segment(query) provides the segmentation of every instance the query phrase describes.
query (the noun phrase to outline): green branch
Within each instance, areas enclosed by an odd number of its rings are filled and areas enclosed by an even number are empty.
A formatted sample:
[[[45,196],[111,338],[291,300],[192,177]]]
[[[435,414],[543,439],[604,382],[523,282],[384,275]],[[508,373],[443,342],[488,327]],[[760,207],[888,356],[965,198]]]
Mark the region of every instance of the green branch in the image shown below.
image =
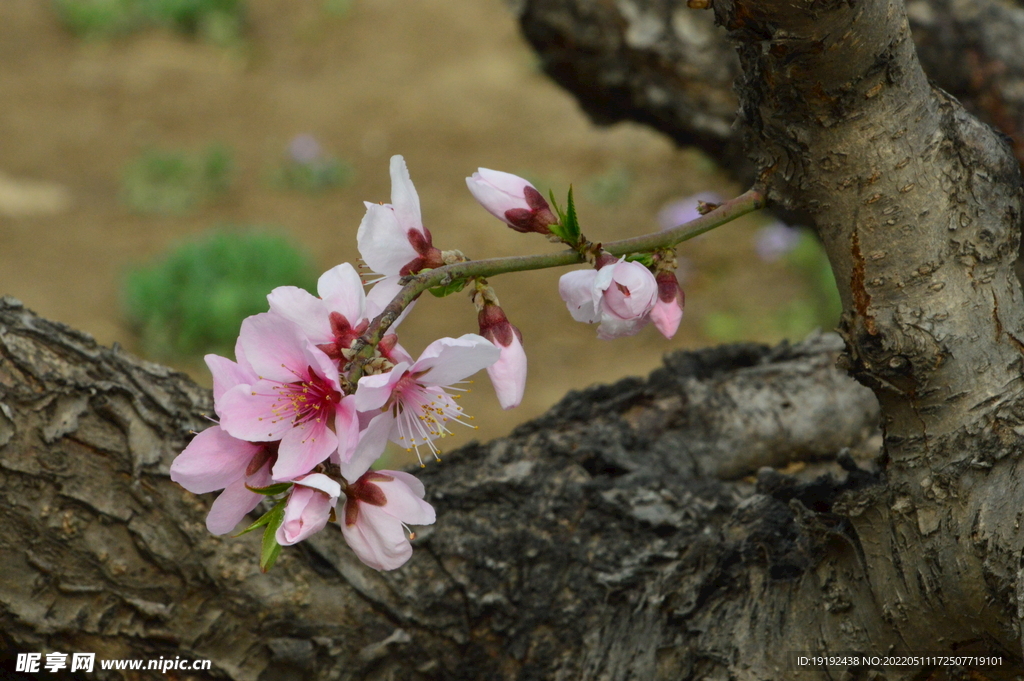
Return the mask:
[[[436,268],[406,277],[401,291],[370,324],[362,338],[363,344],[358,348],[357,355],[368,358],[377,344],[404,309],[427,289],[477,277],[486,277],[509,272],[534,270],[585,263],[585,257],[575,249],[552,254],[472,260]],[[764,195],[754,190],[750,190],[737,197],[724,203],[709,213],[683,225],[656,233],[602,244],[603,250],[617,256],[640,252],[649,252],[674,246],[736,219],[741,216],[764,207]],[[362,370],[357,361],[349,380],[357,381]]]

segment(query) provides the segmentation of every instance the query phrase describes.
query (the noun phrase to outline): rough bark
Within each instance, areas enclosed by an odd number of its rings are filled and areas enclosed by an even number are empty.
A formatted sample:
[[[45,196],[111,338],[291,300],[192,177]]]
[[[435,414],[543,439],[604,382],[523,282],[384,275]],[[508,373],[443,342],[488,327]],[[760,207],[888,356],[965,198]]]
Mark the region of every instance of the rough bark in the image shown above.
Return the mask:
[[[732,45],[715,23],[712,13],[689,10],[681,0],[624,0],[598,3],[591,0],[512,0],[525,35],[539,55],[545,72],[572,93],[593,121],[606,124],[628,119],[648,124],[672,137],[678,144],[699,146],[747,185],[754,178],[744,150],[739,129],[733,127],[738,101],[732,82],[741,70]],[[926,73],[936,84],[959,99],[973,114],[1012,137],[1018,160],[1024,164],[1024,7],[1016,0],[911,0],[907,5],[911,26]]]
[[[168,481],[168,465],[211,406],[210,396],[181,375],[96,344],[80,333],[36,317],[9,298],[0,305],[0,519],[6,530],[0,537],[0,628],[13,651],[96,651],[101,658],[194,656],[213,660],[217,679],[697,679],[731,667],[726,651],[735,632],[717,625],[726,613],[755,606],[764,585],[777,582],[790,592],[831,541],[852,550],[843,528],[809,516],[828,510],[839,492],[876,482],[841,446],[869,459],[876,449],[877,404],[870,393],[833,367],[842,342],[831,334],[772,349],[749,344],[671,356],[648,380],[632,379],[570,395],[550,413],[496,442],[469,445],[421,474],[440,521],[420,534],[413,560],[402,570],[380,574],[358,563],[334,526],[299,548],[288,549],[270,574],[256,570],[256,537],[216,538],[202,524],[210,498],[197,498]],[[792,458],[823,460],[801,471],[807,482],[764,468],[757,482],[747,477],[765,463],[783,467]],[[790,604],[779,600],[759,606],[785,617]],[[819,540],[800,539],[800,524],[811,523]],[[835,595],[838,609],[864,595]]]

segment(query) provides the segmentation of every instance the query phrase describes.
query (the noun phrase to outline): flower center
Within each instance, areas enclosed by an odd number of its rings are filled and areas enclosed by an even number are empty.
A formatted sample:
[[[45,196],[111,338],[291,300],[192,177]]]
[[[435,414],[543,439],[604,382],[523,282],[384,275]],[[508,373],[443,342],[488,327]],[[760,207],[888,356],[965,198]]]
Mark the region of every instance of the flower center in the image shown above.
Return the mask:
[[[312,367],[307,367],[303,381],[279,385],[274,388],[277,393],[277,399],[271,408],[276,421],[282,419],[291,419],[292,423],[297,426],[312,421],[319,423],[334,413],[335,407],[343,397],[333,386],[315,372]]]

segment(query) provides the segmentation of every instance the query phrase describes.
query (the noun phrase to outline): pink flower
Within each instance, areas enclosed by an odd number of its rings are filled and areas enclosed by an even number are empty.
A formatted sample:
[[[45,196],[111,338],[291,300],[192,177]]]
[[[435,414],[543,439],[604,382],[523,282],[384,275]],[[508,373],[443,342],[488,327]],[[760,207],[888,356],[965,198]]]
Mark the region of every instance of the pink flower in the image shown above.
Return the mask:
[[[670,272],[660,272],[656,277],[658,288],[658,299],[650,312],[650,319],[662,334],[667,338],[671,339],[677,330],[683,315],[683,308],[685,299],[684,294],[674,273]]]
[[[372,419],[382,425],[389,439],[408,448],[426,445],[436,454],[437,450],[432,440],[451,434],[445,424],[449,421],[461,422],[463,415],[462,409],[445,389],[493,363],[500,358],[500,350],[486,338],[473,334],[467,334],[457,338],[443,338],[430,344],[413,364],[401,361],[388,373],[366,376],[360,379],[355,395],[355,406],[359,412],[371,413],[383,410]]]
[[[620,260],[595,270],[581,270],[570,272],[562,276],[559,283],[559,292],[574,319],[589,323],[600,322],[598,338],[611,339],[635,334],[649,322],[648,316],[657,299],[658,285],[653,275],[642,263]]]
[[[277,443],[251,443],[230,436],[219,426],[214,426],[198,434],[175,459],[170,468],[171,479],[193,493],[200,494],[223,489],[223,493],[215,500],[207,517],[207,528],[212,534],[221,535],[229,532],[264,498],[260,494],[250,491],[246,486],[263,487],[271,483],[270,467],[276,454]]]
[[[527,371],[527,359],[522,344],[522,337],[520,331],[508,321],[500,306],[486,303],[478,315],[480,335],[492,342],[500,351],[499,359],[486,369],[502,408],[507,410],[519,405],[524,394]]]
[[[480,204],[491,214],[507,223],[513,229],[520,232],[534,232],[550,234],[548,227],[558,223],[547,202],[531,183],[520,177],[507,173],[479,167],[479,170],[466,180],[469,190]]]
[[[262,313],[243,321],[239,342],[247,359],[258,376],[256,383],[238,385],[222,394],[218,407],[222,428],[232,436],[252,442],[281,440],[273,475],[275,480],[291,480],[310,472],[315,466],[336,452],[342,462],[351,457],[358,438],[358,420],[355,412],[353,396],[343,396],[337,369],[330,358],[306,339],[288,320],[271,313]]]
[[[342,361],[341,351],[348,348],[367,328],[365,297],[361,280],[355,269],[349,263],[343,263],[324,273],[318,280],[318,298],[298,287],[288,286],[276,288],[267,296],[271,312],[291,322],[319,349],[336,361]]]
[[[284,518],[276,533],[277,543],[283,546],[294,544],[323,529],[326,525],[341,493],[340,483],[323,474],[313,473],[295,479],[286,505]]]
[[[424,488],[421,482],[408,473],[387,470],[366,472],[345,488],[345,504],[341,525],[344,538],[362,562],[377,570],[391,570],[402,566],[412,555],[411,539],[406,533],[406,525],[429,525],[435,521],[435,511],[424,499]]]
[[[444,264],[439,250],[433,246],[431,234],[422,224],[418,195],[412,183],[403,157],[396,155],[391,158],[390,169],[392,184],[392,204],[366,203],[367,211],[357,231],[357,245],[362,258],[373,271],[386,276],[405,275],[417,272],[426,268],[436,268]]]

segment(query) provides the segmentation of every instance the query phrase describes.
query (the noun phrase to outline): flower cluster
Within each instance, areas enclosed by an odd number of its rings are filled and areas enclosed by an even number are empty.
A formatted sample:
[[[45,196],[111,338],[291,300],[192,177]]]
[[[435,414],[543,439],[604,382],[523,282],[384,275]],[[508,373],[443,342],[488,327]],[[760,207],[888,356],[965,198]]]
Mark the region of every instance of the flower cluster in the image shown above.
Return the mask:
[[[418,453],[423,446],[437,458],[436,440],[451,434],[450,424],[466,423],[455,385],[486,368],[503,409],[520,404],[526,380],[526,358],[520,331],[510,323],[485,277],[458,267],[469,260],[459,251],[440,251],[422,220],[419,199],[402,156],[391,158],[391,203],[369,203],[356,235],[360,255],[374,278],[368,293],[356,268],[345,262],[320,276],[316,296],[298,287],[277,287],[268,296],[269,310],[243,321],[233,360],[208,354],[218,424],[198,434],[171,465],[171,478],[195,494],[223,490],[211,507],[206,526],[215,534],[228,534],[266,497],[276,497],[276,504],[245,531],[265,527],[261,568],[268,569],[282,547],[302,541],[336,519],[348,544],[365,564],[380,570],[399,568],[412,555],[410,526],[434,523],[436,513],[424,499],[424,485],[406,472],[372,469],[390,440]],[[528,181],[510,174],[481,168],[467,180],[468,189],[486,210],[518,232],[536,232],[569,246],[596,267],[563,275],[558,288],[574,319],[599,324],[598,336],[608,338],[634,334],[650,321],[669,338],[679,326],[683,302],[671,247],[618,259],[585,239],[579,228],[570,188],[566,212],[550,205]],[[414,360],[393,332],[425,288],[442,297],[470,285],[480,333],[434,341]],[[442,276],[432,278],[428,271],[451,265]]]
[[[213,377],[215,409],[220,423],[198,434],[171,466],[171,478],[195,494],[223,490],[208,514],[207,529],[216,534],[227,534],[268,495],[287,494],[257,525],[268,525],[278,546],[296,544],[337,518],[347,543],[364,563],[377,569],[396,569],[412,555],[406,526],[432,524],[435,517],[421,483],[403,471],[371,470],[389,440],[419,452],[422,446],[437,456],[436,440],[450,434],[449,425],[466,421],[454,386],[481,369],[489,369],[503,407],[518,405],[525,378],[525,354],[509,355],[508,322],[494,323],[495,312],[481,312],[481,326],[496,341],[474,334],[436,340],[414,360],[390,332],[372,347],[363,338],[373,320],[400,290],[399,277],[442,265],[442,256],[421,220],[418,197],[401,156],[391,162],[393,187],[391,204],[369,204],[356,238],[363,260],[380,278],[367,295],[357,270],[347,262],[328,271],[318,280],[317,297],[296,287],[280,287],[268,294],[269,310],[243,321],[233,360],[211,354],[205,358]]]

